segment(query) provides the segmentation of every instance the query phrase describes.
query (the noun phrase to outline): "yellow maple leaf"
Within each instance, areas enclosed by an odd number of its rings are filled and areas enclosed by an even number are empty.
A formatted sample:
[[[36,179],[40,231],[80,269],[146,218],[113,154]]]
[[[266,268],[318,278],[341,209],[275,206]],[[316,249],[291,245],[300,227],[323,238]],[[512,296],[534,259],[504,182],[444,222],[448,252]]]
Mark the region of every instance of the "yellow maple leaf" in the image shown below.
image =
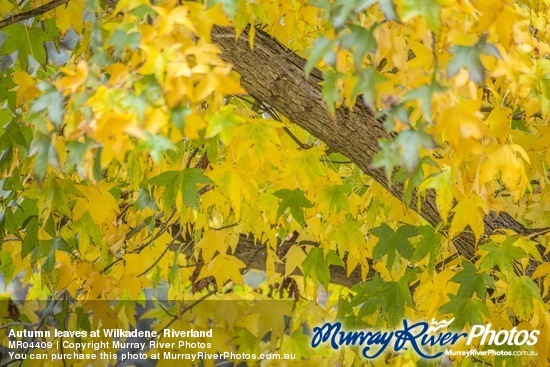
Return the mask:
[[[155,134],[162,130],[164,127],[168,126],[169,120],[169,114],[165,109],[161,108],[147,108],[145,116],[145,126],[148,132]]]
[[[107,224],[111,225],[116,217],[119,208],[116,198],[108,191],[114,187],[113,183],[101,182],[96,185],[90,186],[79,185],[74,187],[85,195],[84,197],[78,198],[73,210],[73,220],[78,220],[87,211],[89,211],[92,218],[96,224]]]
[[[508,144],[499,148],[495,151],[488,155],[487,160],[482,163],[480,170],[480,184],[482,185],[494,179],[499,176],[512,195],[513,199],[517,202],[525,193],[525,191],[528,187],[528,179],[525,171],[524,160],[529,164],[529,159],[526,152],[521,146],[514,144]]]
[[[184,133],[186,137],[192,140],[195,140],[199,138],[199,132],[204,129],[207,125],[206,121],[197,113],[192,113],[184,117],[185,118]]]
[[[436,204],[441,216],[443,223],[447,222],[449,212],[452,206],[453,200],[453,191],[452,170],[450,167],[444,169],[440,172],[430,176],[418,187],[421,192],[430,188],[436,190]]]
[[[477,241],[483,235],[484,229],[484,220],[483,222],[484,214],[484,204],[480,197],[477,194],[473,193],[471,195],[460,199],[454,209],[453,208],[454,214],[453,219],[449,231],[450,238],[453,238],[459,234],[469,225]]]
[[[60,69],[66,76],[61,78],[57,83],[58,87],[62,90],[64,95],[68,95],[76,92],[76,91],[86,80],[88,76],[88,64],[82,60],[77,64],[75,69],[68,67],[63,67]]]
[[[306,257],[306,253],[304,251],[301,246],[291,246],[285,257],[286,258],[285,263],[285,277],[287,277],[293,273],[295,269],[302,269],[302,263]]]
[[[450,279],[457,274],[452,269],[450,265],[447,265],[447,267],[438,273],[431,275],[427,272],[424,273],[420,276],[423,278],[414,294],[414,298],[415,302],[418,306],[419,311],[422,311],[428,317],[434,317],[439,307],[449,301],[448,293],[456,293],[459,287],[457,283],[450,282]]]
[[[229,76],[229,69],[220,67],[216,67],[212,72],[208,73],[205,77],[201,79],[196,89],[195,95],[195,99],[197,102],[206,98],[215,91],[222,94],[230,94],[235,95],[244,93],[244,91],[233,77]]]
[[[165,59],[163,55],[162,50],[158,48],[158,45],[150,44],[152,45],[143,44],[139,47],[144,51],[144,62],[138,70],[139,73],[146,75],[154,74],[159,81],[164,81],[164,74],[166,66]]]
[[[532,275],[532,279],[536,279],[544,277],[543,283],[544,289],[542,296],[545,297],[548,295],[550,288],[550,263],[541,263],[536,269],[533,273]]]
[[[189,17],[190,11],[188,7],[184,6],[177,6],[170,12],[169,17],[170,21],[178,25],[182,25],[196,34],[197,31],[193,23]]]
[[[16,105],[21,106],[27,101],[35,99],[40,93],[36,85],[37,83],[36,79],[34,78],[26,72],[22,71],[14,71],[11,76],[14,81],[18,86],[16,93]]]
[[[81,1],[69,1],[66,5],[55,8],[55,18],[57,26],[61,32],[61,34],[65,34],[71,27],[78,34],[82,34],[84,14],[83,13],[85,2]]]
[[[236,257],[228,254],[220,254],[210,261],[207,265],[203,266],[197,279],[202,279],[212,275],[215,279],[219,291],[226,283],[227,281],[232,280],[237,284],[242,285],[243,283],[242,275],[240,270],[246,267],[244,263]]]
[[[216,165],[212,171],[207,174],[208,177],[212,179],[223,193],[228,197],[237,220],[240,219],[243,201],[248,203],[251,202],[252,198],[258,195],[257,181],[251,173],[253,172],[246,172],[228,161],[223,164]]]
[[[59,291],[66,290],[71,296],[75,297],[77,293],[78,289],[82,282],[81,278],[77,277],[76,267],[79,266],[75,262],[71,257],[69,253],[62,251],[56,251],[56,267],[59,272],[59,280],[57,284],[57,288]]]
[[[460,156],[463,157],[473,154],[478,154],[482,151],[480,142],[481,138],[487,135],[487,128],[483,121],[481,113],[479,112],[480,104],[478,101],[464,100],[445,110],[442,114],[441,118],[438,120],[436,129],[440,132],[444,141],[448,141],[455,149]]]
[[[205,262],[209,262],[214,256],[217,252],[220,254],[225,254],[230,246],[234,249],[238,241],[238,236],[228,228],[224,229],[216,230],[209,230],[205,232],[201,240],[197,244],[197,248],[201,248],[202,257]]]
[[[487,121],[489,124],[491,135],[496,137],[499,143],[505,143],[507,139],[511,129],[511,122],[512,114],[510,108],[504,107],[496,106],[491,112],[487,118]]]
[[[119,87],[123,84],[127,82],[129,70],[127,65],[120,63],[115,63],[110,65],[105,68],[106,71],[109,75],[109,79],[107,83],[108,87]]]

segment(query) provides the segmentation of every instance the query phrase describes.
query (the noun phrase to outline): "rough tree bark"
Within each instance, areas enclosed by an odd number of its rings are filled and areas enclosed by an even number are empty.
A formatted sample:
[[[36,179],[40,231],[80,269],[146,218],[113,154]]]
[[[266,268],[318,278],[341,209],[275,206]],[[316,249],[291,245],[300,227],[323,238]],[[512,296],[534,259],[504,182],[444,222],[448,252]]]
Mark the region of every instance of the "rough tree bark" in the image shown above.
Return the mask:
[[[372,161],[379,148],[378,141],[389,136],[380,120],[376,119],[368,108],[358,102],[352,111],[344,107],[336,109],[336,118],[331,117],[323,101],[321,88],[322,76],[320,70],[313,70],[308,79],[304,75],[305,60],[282,45],[276,40],[261,30],[257,29],[253,51],[249,47],[247,30],[236,39],[233,28],[214,27],[212,37],[222,50],[222,58],[231,63],[241,76],[241,84],[251,95],[267,103],[290,120],[327,144],[332,150],[343,154],[397,198],[402,200],[403,186],[398,184],[390,185],[383,170],[372,166]],[[484,218],[486,236],[501,228],[511,229],[524,236],[535,231],[526,228],[505,212],[498,213],[490,212]],[[435,192],[430,192],[421,198],[421,209],[418,213],[434,226],[442,220],[435,204]],[[469,259],[475,256],[475,238],[470,234],[465,232],[452,240],[459,253]],[[417,198],[413,197],[411,208],[415,211]]]

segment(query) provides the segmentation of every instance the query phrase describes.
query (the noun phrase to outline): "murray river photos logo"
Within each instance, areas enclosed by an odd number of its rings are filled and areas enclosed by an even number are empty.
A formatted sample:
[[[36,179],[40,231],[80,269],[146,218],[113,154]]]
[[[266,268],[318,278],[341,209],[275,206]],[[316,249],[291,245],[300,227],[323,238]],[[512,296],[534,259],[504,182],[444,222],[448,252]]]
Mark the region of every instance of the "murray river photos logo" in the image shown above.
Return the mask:
[[[438,321],[432,319],[431,325],[426,322],[410,323],[403,319],[403,328],[399,330],[387,331],[366,330],[356,331],[344,331],[340,322],[328,323],[313,329],[311,345],[314,349],[324,343],[336,350],[343,346],[359,346],[364,357],[368,359],[373,359],[377,357],[387,349],[392,347],[395,352],[406,349],[411,348],[422,358],[431,359],[440,357],[445,352],[439,351],[432,354],[426,348],[452,346],[465,337],[467,346],[478,341],[480,346],[500,346],[504,345],[517,346],[527,345],[532,346],[536,344],[538,340],[539,330],[530,331],[518,330],[514,327],[510,330],[493,330],[491,324],[483,325],[473,325],[469,333],[462,332],[458,333],[449,331],[443,332],[455,319],[448,320]]]

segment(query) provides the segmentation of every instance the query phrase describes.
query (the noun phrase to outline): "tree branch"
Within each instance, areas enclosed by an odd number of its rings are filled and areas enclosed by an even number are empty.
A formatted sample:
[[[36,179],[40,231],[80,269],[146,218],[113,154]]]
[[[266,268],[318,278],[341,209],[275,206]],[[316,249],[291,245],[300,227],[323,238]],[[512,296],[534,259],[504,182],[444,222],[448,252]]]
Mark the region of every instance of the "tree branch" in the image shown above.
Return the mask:
[[[20,13],[15,15],[12,15],[5,19],[0,22],[0,29],[4,28],[12,24],[25,20],[29,19],[36,16],[41,15],[60,6],[69,2],[71,0],[53,0],[51,2],[25,12]]]
[[[258,241],[252,236],[240,235],[239,240],[235,252],[230,254],[246,263],[247,268],[266,271],[266,261],[268,254],[268,247]],[[330,265],[331,283],[350,287],[363,281],[360,268],[359,266],[348,275],[344,267]],[[278,246],[275,253],[280,262],[277,267],[277,272],[284,274],[285,271],[284,258],[291,247],[300,245],[292,241],[285,241]],[[184,249],[183,253],[188,257],[192,257],[195,251],[194,246],[189,246]],[[374,275],[374,271],[371,267],[367,275],[367,279]],[[301,271],[295,270],[293,274],[297,275],[301,275]],[[184,238],[185,241],[190,240],[189,238]]]
[[[235,70],[241,75],[241,84],[245,90],[285,115],[290,120],[327,144],[331,151],[337,151],[344,155],[397,198],[402,201],[404,187],[399,184],[390,185],[383,169],[372,167],[372,161],[379,148],[378,140],[389,137],[382,124],[365,105],[358,103],[352,110],[342,107],[336,110],[336,116],[332,117],[328,111],[323,100],[321,87],[322,73],[315,68],[307,79],[304,73],[305,60],[282,45],[266,33],[257,28],[254,49],[250,49],[246,30],[235,40],[234,28],[213,27],[212,39],[222,49],[222,57],[233,65]],[[527,229],[505,212],[498,213],[490,212],[485,217],[485,234],[490,234],[501,227],[513,230],[521,235],[528,235],[536,231]],[[411,208],[416,211],[416,200],[421,200],[421,208],[419,214],[435,227],[441,220],[435,201],[435,192],[431,191],[421,198],[414,194],[411,203]],[[469,259],[475,256],[476,243],[473,235],[466,231],[452,241],[459,253]]]

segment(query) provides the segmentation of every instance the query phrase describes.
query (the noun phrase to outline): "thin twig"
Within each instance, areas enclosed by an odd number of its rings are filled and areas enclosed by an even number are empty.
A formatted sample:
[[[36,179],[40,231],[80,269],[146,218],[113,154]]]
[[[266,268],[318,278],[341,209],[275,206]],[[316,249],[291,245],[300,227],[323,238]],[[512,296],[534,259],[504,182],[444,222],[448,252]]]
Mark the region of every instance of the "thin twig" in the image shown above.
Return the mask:
[[[184,307],[178,315],[172,316],[172,318],[163,328],[158,331],[159,339],[160,340],[162,339],[163,331],[169,327],[177,320],[186,313],[193,309],[197,305],[215,293],[217,291],[211,290],[205,294],[205,295],[191,303],[189,306]],[[117,367],[124,361],[120,360],[113,366]],[[155,339],[155,337],[151,337],[146,340],[146,343],[150,342],[150,341]],[[138,352],[138,349],[132,349],[132,353]]]
[[[194,148],[190,153],[187,159],[185,166],[185,168],[189,168],[192,160],[197,154],[199,152],[199,148]]]
[[[175,213],[173,209],[168,219],[159,227],[159,231],[154,235],[152,239],[146,242],[134,250],[127,252],[131,254],[135,253],[139,253],[148,246],[167,230],[169,221],[172,219]],[[144,221],[139,224],[126,235],[125,241],[127,241],[149,225]],[[123,260],[123,257],[121,256],[106,266],[100,273],[104,273],[117,263]],[[156,217],[155,220],[158,220],[164,216],[164,212],[160,212]]]
[[[60,6],[69,2],[71,0],[53,0],[51,2],[25,12],[10,16],[10,17],[0,21],[0,29],[8,26],[12,24],[32,18],[36,16],[41,15]]]
[[[256,101],[251,101],[245,97],[237,95],[233,97],[235,97],[253,105],[257,102],[261,103],[260,104],[260,108],[265,112],[273,119],[279,122],[282,122],[281,118],[278,115],[274,109],[256,97],[252,95],[251,96]],[[286,125],[283,129],[298,146],[302,149],[306,150],[311,147],[306,144],[302,143],[290,130]]]
[[[209,227],[213,230],[217,231],[225,229],[234,227],[238,225],[240,223],[232,223],[234,224],[230,224],[215,228],[213,227]]]
[[[155,261],[145,270],[137,276],[138,278],[146,274],[157,265],[167,252],[172,246],[180,235],[182,231],[180,226],[180,230],[178,232],[169,243],[168,243],[163,251]]]
[[[127,241],[149,225],[150,224],[145,221],[144,221],[140,223],[129,232],[128,233],[125,238],[125,241]],[[162,211],[156,215],[155,220],[159,220],[164,216],[164,212]]]
[[[259,100],[260,104],[264,111],[268,113],[273,119],[279,122],[283,122],[282,121],[275,110],[270,106],[263,102],[264,101]],[[308,145],[303,143],[292,133],[288,127],[284,126],[283,129],[298,146],[302,149],[306,150],[310,148],[312,148]]]
[[[34,327],[36,324],[27,323],[21,322],[12,322],[10,323],[5,324],[1,326],[0,325],[0,330],[4,329],[8,329],[13,327],[16,326]]]

